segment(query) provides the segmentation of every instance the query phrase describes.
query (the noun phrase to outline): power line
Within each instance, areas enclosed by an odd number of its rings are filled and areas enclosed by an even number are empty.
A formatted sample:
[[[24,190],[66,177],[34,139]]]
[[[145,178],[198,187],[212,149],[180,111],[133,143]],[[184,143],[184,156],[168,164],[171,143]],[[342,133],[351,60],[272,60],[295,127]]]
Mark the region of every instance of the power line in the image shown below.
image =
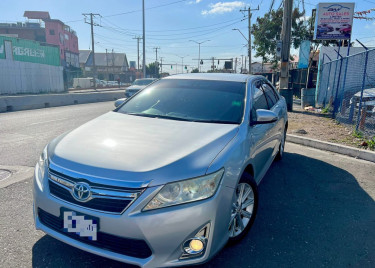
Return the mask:
[[[145,8],[145,10],[149,10],[158,8],[166,6],[173,5],[179,3],[189,1],[187,0],[178,0],[180,1],[175,1],[170,3],[159,5],[147,8]],[[126,12],[118,13],[102,16],[103,17],[111,17],[123,15],[139,12],[142,12],[142,9],[136,9],[138,10],[134,10]],[[67,21],[64,23],[68,23],[82,21],[82,19],[79,19],[75,20]]]
[[[185,28],[175,29],[154,30],[149,30],[146,32],[175,32],[175,31],[179,32],[187,30],[191,30],[199,28],[208,28],[219,25],[224,24],[231,22],[237,21],[243,19],[243,17],[239,17],[237,18],[225,21],[218,23],[207,25],[201,25],[194,27]],[[117,26],[116,26],[118,29],[126,31],[142,31],[138,29],[128,29]],[[113,25],[115,25],[115,24],[104,18],[107,21]]]

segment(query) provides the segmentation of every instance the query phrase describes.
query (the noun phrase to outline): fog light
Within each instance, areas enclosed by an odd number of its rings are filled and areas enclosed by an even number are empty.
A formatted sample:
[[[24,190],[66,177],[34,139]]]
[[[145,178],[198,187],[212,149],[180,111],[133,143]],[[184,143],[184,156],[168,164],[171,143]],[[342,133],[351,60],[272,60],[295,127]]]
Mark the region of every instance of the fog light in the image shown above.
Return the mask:
[[[193,238],[188,240],[184,242],[184,247],[183,247],[185,252],[190,255],[193,255],[202,253],[205,247],[205,239],[200,237],[195,237]]]
[[[195,239],[194,239],[190,241],[189,246],[191,250],[195,251],[199,251],[199,252],[203,249],[204,245],[202,241]]]

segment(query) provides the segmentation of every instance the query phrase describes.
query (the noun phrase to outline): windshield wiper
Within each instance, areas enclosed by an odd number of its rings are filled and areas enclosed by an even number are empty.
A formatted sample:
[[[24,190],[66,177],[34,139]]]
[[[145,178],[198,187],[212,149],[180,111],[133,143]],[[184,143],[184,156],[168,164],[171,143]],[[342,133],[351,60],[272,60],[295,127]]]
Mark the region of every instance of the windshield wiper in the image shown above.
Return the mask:
[[[226,124],[238,124],[240,123],[232,121],[216,120],[191,120],[194,122],[210,123]]]
[[[159,115],[143,113],[125,113],[129,115],[148,117],[153,118],[169,119],[172,120],[185,121],[192,122],[209,123],[228,124],[239,124],[238,122],[221,120],[208,120],[190,119],[178,117],[169,116],[165,115]]]
[[[162,115],[149,114],[143,113],[127,113],[125,114],[131,115],[147,117],[154,118],[168,119],[172,120],[185,121],[193,121],[188,119],[183,118],[170,116]]]

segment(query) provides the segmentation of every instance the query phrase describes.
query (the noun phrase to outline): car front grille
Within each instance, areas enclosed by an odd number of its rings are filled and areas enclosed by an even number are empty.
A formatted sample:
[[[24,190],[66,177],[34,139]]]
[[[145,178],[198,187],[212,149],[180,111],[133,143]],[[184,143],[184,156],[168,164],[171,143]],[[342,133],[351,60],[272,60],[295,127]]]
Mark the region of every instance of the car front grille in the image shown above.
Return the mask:
[[[144,259],[149,257],[152,255],[152,251],[144,240],[125,238],[121,237],[98,231],[97,234],[97,240],[91,240],[87,237],[80,237],[74,233],[64,232],[63,227],[63,219],[55,216],[39,208],[38,209],[38,216],[40,221],[46,226],[66,236],[89,245],[124,255]]]
[[[75,178],[63,174],[53,170],[49,169],[49,179],[48,183],[50,192],[51,195],[61,200],[78,206],[102,212],[120,214],[124,212],[130,205],[141,193],[143,189],[132,189],[108,185],[104,185],[91,182],[85,179]],[[90,185],[91,191],[91,198],[87,201],[83,202],[75,199],[72,194],[74,185],[79,182],[84,182]]]
[[[92,199],[84,203],[76,200],[72,196],[70,191],[63,187],[50,180],[49,185],[50,193],[54,196],[59,198],[67,202],[81,206],[91,209],[115,213],[120,213],[130,204],[132,200],[124,199],[118,199],[96,198]]]

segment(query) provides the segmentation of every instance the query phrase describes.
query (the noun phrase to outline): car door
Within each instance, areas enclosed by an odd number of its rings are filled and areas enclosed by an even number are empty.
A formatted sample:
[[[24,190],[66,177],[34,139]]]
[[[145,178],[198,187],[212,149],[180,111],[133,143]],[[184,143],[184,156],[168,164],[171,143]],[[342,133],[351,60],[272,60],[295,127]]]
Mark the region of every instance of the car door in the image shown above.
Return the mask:
[[[264,80],[262,84],[262,87],[268,101],[269,110],[273,111],[278,117],[278,121],[270,124],[271,130],[270,128],[269,138],[270,146],[273,148],[272,157],[275,156],[278,151],[279,145],[280,144],[284,129],[283,110],[282,104],[279,96],[275,90],[269,83],[268,81]]]
[[[265,94],[262,85],[262,80],[256,80],[252,86],[251,97],[251,108],[249,134],[251,141],[252,146],[250,158],[252,159],[254,170],[255,179],[258,183],[260,181],[267,169],[270,164],[273,151],[272,143],[270,145],[270,136],[272,132],[273,127],[273,123],[267,124],[255,124],[256,120],[256,109],[263,109],[268,110],[269,108],[268,101]]]

